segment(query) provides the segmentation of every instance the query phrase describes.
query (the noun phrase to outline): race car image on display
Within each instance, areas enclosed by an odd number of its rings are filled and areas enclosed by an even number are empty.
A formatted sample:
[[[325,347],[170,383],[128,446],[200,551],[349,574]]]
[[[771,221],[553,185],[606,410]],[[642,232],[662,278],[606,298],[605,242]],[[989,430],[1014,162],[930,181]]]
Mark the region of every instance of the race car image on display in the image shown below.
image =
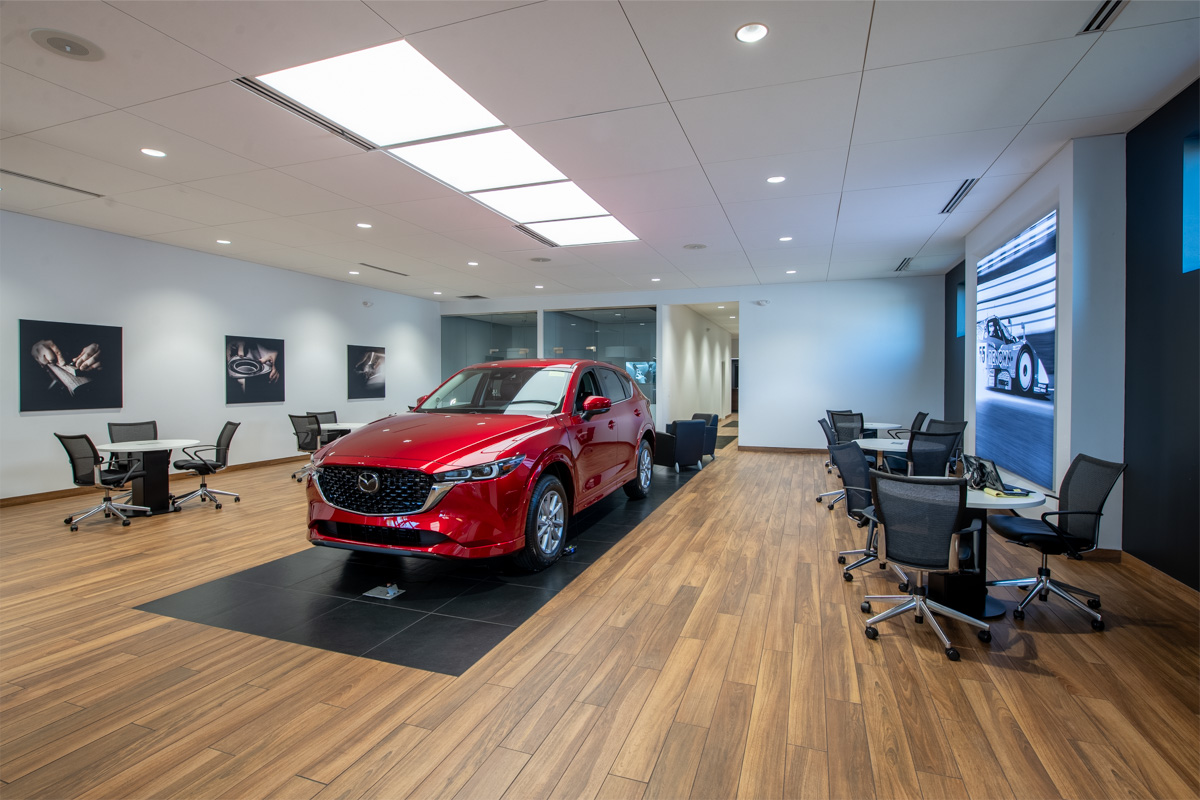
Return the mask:
[[[979,358],[983,369],[985,386],[993,390],[1049,398],[1053,392],[1045,366],[1025,337],[1024,331],[1015,334],[1012,326],[995,315],[978,323],[977,337]]]

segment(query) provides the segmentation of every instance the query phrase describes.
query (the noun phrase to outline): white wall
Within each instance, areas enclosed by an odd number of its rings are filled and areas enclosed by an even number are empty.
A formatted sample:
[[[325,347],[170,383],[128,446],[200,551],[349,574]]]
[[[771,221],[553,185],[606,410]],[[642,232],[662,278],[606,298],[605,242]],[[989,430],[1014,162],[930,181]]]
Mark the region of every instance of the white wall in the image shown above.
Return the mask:
[[[896,422],[907,428],[917,411],[926,411],[934,418],[942,418],[944,369],[944,279],[940,276],[816,283],[771,287],[767,306],[743,301],[739,311],[740,373],[739,400],[739,444],[743,446],[823,448],[827,445],[818,423],[828,409],[848,408],[863,412],[868,420]]]
[[[1055,385],[1054,486],[1041,488],[1055,492],[1075,454],[1084,453],[1111,461],[1124,461],[1125,267],[1125,146],[1123,134],[1072,140],[966,237],[966,281],[968,321],[974,320],[977,284],[975,266],[980,259],[1049,211],[1058,208],[1058,257]],[[1122,485],[1119,481],[1107,501],[1101,525],[1100,547],[1121,550]],[[974,422],[977,359],[974,347],[966,348],[964,399],[968,421]],[[974,424],[966,429],[966,452],[974,451]]]
[[[663,305],[658,308],[658,325],[660,332],[657,421],[660,428],[675,419],[690,419],[693,413],[716,413],[722,418],[731,413],[731,334],[683,305]]]
[[[402,409],[439,383],[440,310],[434,302],[9,212],[0,212],[0,367],[4,388],[0,396],[0,497],[17,496],[71,487],[66,455],[51,433],[88,433],[96,442],[108,442],[106,422],[156,419],[160,437],[213,441],[226,420],[242,422],[231,447],[231,464],[296,455],[295,440],[286,413],[333,409],[345,421],[371,420]],[[49,320],[123,327],[123,409],[80,412],[19,413],[18,384],[18,332],[18,319]],[[225,405],[224,346],[226,334],[285,339],[286,402],[277,404]],[[348,344],[386,346],[387,399],[347,401],[346,360]]]

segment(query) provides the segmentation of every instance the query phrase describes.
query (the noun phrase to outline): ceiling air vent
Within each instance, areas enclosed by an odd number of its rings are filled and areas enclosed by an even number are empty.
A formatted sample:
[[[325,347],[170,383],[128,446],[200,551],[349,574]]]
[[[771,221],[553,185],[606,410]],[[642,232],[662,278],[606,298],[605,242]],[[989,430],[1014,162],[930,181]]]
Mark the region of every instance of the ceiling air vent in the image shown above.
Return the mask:
[[[386,272],[395,275],[402,277],[409,277],[408,274],[370,264],[365,262],[359,262],[359,265],[380,271]]]
[[[1128,4],[1129,0],[1103,0],[1093,13],[1086,24],[1075,35],[1079,35],[1103,31],[1107,29],[1122,10]]]
[[[913,259],[912,257],[905,257],[894,270],[895,272],[899,272],[907,270],[911,263]]]
[[[89,196],[93,198],[102,198],[104,195],[96,193],[29,175],[12,171],[5,169],[0,169],[0,174],[7,175],[31,181],[45,185],[75,192]]]
[[[941,211],[940,214],[949,214],[958,206],[973,187],[978,181],[978,179],[966,179]]]
[[[479,295],[467,295],[463,296],[459,296],[458,299],[467,300],[477,300],[488,299],[487,297]]]
[[[550,247],[559,247],[559,245],[552,241],[544,237],[523,225],[519,224],[514,226],[515,229],[544,245]]]
[[[250,78],[243,77],[236,79],[232,82],[297,115],[364,150],[372,150],[376,149],[373,144],[310,110]]]

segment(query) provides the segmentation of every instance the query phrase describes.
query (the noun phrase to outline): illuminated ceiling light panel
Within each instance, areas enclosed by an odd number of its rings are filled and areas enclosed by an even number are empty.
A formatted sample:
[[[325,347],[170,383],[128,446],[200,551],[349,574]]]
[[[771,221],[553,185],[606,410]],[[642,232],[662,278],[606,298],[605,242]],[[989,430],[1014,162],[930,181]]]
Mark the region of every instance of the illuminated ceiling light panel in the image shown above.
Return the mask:
[[[637,237],[612,216],[565,220],[551,222],[529,223],[526,227],[560,246],[566,246],[637,241]]]
[[[404,40],[260,76],[256,79],[376,145],[384,146],[500,126],[500,121]]]
[[[471,194],[471,196],[500,213],[520,223],[607,215],[607,211],[572,182],[563,182]]]
[[[467,192],[563,180],[567,177],[510,130],[504,130],[409,146],[388,150],[391,154],[460,191]]]

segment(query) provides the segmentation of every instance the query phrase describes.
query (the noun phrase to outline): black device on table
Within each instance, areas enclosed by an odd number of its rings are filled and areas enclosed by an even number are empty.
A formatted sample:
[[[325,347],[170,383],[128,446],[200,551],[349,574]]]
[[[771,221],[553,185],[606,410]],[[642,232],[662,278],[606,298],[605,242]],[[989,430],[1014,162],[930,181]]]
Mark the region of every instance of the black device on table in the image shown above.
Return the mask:
[[[992,460],[971,455],[964,455],[965,471],[970,487],[980,489],[990,489],[1002,494],[1012,496],[1026,496],[1031,493],[1028,489],[1004,483],[995,464]]]

